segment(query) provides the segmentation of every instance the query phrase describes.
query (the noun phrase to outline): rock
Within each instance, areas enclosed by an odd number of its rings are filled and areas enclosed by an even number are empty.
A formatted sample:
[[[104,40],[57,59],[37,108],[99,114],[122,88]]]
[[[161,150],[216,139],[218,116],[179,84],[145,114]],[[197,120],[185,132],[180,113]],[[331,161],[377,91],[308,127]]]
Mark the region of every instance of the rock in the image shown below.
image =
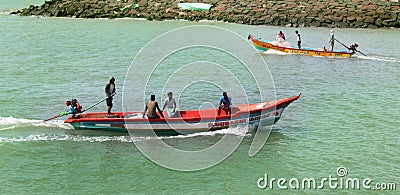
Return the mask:
[[[364,21],[365,23],[374,24],[375,20],[374,18],[370,16],[366,16],[365,18],[364,16]]]
[[[265,20],[266,25],[267,24],[271,24],[271,23],[274,19],[271,17],[267,17]]]
[[[395,26],[396,24],[396,19],[386,19],[388,20],[383,20],[382,24],[385,26]]]
[[[337,22],[336,25],[337,23],[337,27],[344,28],[345,28],[349,27],[348,23],[344,22]]]
[[[382,25],[382,20],[383,19],[379,18],[375,20],[375,25],[379,27],[383,26]]]
[[[370,11],[373,10],[377,10],[378,6],[376,5],[372,5],[374,4],[366,6],[366,9]]]
[[[343,21],[343,17],[341,16],[334,16],[330,17],[330,20],[334,22],[339,22]]]
[[[347,19],[348,22],[351,22],[356,20],[356,16],[352,15],[350,16],[348,16]]]
[[[356,27],[363,27],[364,26],[364,22],[362,21],[357,21],[354,23]]]
[[[144,7],[147,5],[147,0],[139,0],[137,3],[139,6]]]

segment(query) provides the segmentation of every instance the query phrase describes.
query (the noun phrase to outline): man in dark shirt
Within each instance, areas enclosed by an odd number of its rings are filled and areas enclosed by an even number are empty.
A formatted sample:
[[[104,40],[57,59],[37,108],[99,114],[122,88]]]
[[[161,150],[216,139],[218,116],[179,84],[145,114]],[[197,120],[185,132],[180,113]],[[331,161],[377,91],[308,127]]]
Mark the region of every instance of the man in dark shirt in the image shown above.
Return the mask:
[[[108,115],[112,114],[111,113],[111,110],[113,106],[113,96],[115,92],[115,78],[113,77],[111,77],[108,84],[106,85],[105,89],[105,93],[107,98],[106,101],[108,109]]]
[[[231,114],[231,98],[229,97],[228,96],[226,92],[223,92],[223,96],[220,99],[219,104],[218,115],[219,117],[222,109],[225,110],[226,115]]]

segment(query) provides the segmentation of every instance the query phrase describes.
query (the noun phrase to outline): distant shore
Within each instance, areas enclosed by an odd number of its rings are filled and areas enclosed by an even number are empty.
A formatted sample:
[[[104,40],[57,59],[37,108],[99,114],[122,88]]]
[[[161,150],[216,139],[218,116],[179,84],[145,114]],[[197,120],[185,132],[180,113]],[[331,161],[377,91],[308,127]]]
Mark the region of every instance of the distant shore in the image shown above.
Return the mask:
[[[148,20],[159,20],[182,19],[191,21],[208,20],[215,20],[236,23],[254,25],[264,25],[306,27],[353,28],[361,28],[400,27],[400,3],[396,0],[373,0],[369,1],[365,0],[341,0],[337,1],[325,0],[309,0],[303,1],[299,0],[267,1],[256,0],[249,3],[247,0],[204,0],[199,2],[213,5],[210,10],[204,11],[182,10],[177,5],[180,1],[163,0],[65,0],[53,0],[47,1],[41,6],[36,6],[32,5],[27,8],[10,13],[25,16],[36,15],[55,17],[98,18],[144,18]]]

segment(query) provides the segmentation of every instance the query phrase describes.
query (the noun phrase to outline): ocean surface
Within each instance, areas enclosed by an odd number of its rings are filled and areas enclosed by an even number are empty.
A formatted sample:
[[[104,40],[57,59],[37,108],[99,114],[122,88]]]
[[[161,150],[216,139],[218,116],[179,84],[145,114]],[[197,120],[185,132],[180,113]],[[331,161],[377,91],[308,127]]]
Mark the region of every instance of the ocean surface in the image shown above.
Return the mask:
[[[0,0],[0,70],[2,83],[0,89],[0,194],[236,194],[336,194],[340,193],[361,194],[399,194],[400,182],[400,119],[400,29],[335,29],[335,37],[349,46],[354,41],[360,45],[358,49],[367,55],[356,54],[352,59],[340,59],[286,55],[276,52],[263,52],[236,47],[237,52],[250,58],[261,58],[265,60],[272,78],[277,99],[293,96],[302,93],[301,98],[285,109],[281,119],[273,128],[266,144],[255,156],[249,156],[249,149],[255,133],[244,129],[229,129],[192,135],[161,137],[168,144],[182,150],[196,150],[208,147],[227,135],[244,139],[238,148],[227,158],[219,164],[203,170],[182,172],[163,167],[146,158],[132,142],[141,138],[131,137],[127,134],[95,131],[76,131],[60,118],[45,123],[41,121],[66,110],[65,101],[75,97],[85,108],[104,98],[104,88],[111,74],[116,78],[117,94],[114,101],[114,111],[123,111],[122,98],[125,77],[134,58],[144,46],[159,36],[172,30],[193,25],[203,25],[224,28],[236,33],[246,41],[248,34],[271,40],[279,30],[285,31],[289,43],[296,44],[295,28],[264,26],[251,26],[208,21],[202,22],[172,21],[150,21],[127,19],[82,19],[10,16],[9,12],[32,4],[39,5],[44,1],[36,0]],[[231,61],[227,55],[216,52],[211,54],[201,48],[184,51],[169,58],[162,67],[151,75],[149,93],[157,92],[159,103],[166,95],[160,91],[170,74],[168,63],[173,65],[194,60],[208,60],[226,67]],[[360,189],[345,189],[344,185],[335,187],[325,184],[323,189],[292,189],[288,182],[292,178],[314,178],[319,181],[330,176],[342,181],[350,178],[371,179],[371,189],[365,189],[360,181]],[[188,87],[181,95],[180,109],[196,109],[205,101],[217,103],[221,90],[207,83]],[[329,28],[298,28],[304,47],[328,47]],[[245,87],[250,101],[257,101],[258,89],[251,84],[252,78],[232,65],[231,70]],[[195,78],[202,72],[210,72],[209,66],[196,66],[196,71],[185,72],[185,79]],[[202,77],[203,81],[225,79],[218,69]],[[285,178],[288,189],[279,189],[277,182],[278,178]],[[106,111],[106,103],[101,103],[90,111]],[[378,190],[376,184],[388,188],[395,183],[397,190]],[[245,98],[232,96],[233,103],[240,103]],[[264,180],[271,182],[271,178],[277,179],[261,190]],[[176,37],[170,42],[179,42],[182,38]],[[340,44],[336,43],[335,49],[344,49]],[[159,45],[162,50],[169,45]],[[227,88],[231,82],[224,82]]]

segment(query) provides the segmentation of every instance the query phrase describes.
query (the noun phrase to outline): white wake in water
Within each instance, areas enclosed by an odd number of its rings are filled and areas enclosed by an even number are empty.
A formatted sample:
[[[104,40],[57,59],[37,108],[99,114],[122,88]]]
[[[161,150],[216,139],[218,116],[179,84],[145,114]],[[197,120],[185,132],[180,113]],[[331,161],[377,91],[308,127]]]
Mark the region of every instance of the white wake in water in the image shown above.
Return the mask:
[[[71,126],[70,126],[66,124],[61,120],[56,120],[44,122],[41,120],[35,120],[18,118],[10,117],[1,117],[0,115],[0,130],[8,130],[23,127],[31,127],[29,126],[38,127],[58,128],[65,129],[71,129]]]
[[[269,49],[269,50],[262,52],[262,54],[265,54],[272,55],[270,54],[275,55],[290,55],[292,54],[288,53],[276,50]]]
[[[365,56],[358,54],[357,54],[353,56],[361,59],[372,60],[380,61],[391,62],[400,62],[400,59],[398,58],[391,57],[381,56]]]
[[[172,136],[164,136],[156,137],[152,136],[146,137],[132,137],[128,135],[125,136],[115,135],[97,136],[99,135],[82,135],[64,134],[64,132],[61,134],[43,134],[43,130],[40,134],[36,134],[16,136],[15,135],[11,136],[0,137],[0,143],[30,142],[31,141],[63,141],[86,142],[100,142],[113,141],[126,142],[143,141],[151,139],[181,139],[197,137],[203,136],[202,137],[222,135],[249,136],[248,132],[252,127],[245,126],[241,127],[237,127],[224,129],[213,131],[200,132],[191,134]],[[79,134],[80,131],[74,131],[72,126],[66,124],[61,120],[55,120],[44,122],[41,120],[36,120],[19,118],[9,117],[0,117],[0,130],[10,130],[18,128],[31,127],[41,127],[61,129],[71,129],[75,133]],[[97,131],[93,131],[94,134]]]
[[[208,136],[225,135],[229,135],[242,136],[247,136],[251,134],[248,134],[249,130],[252,127],[247,127],[247,126],[245,127],[237,127],[224,129],[213,131],[209,131],[196,133],[190,134],[173,136],[169,136],[161,137],[161,139],[168,139],[185,138],[189,138],[201,136]]]
[[[121,142],[132,143],[136,141],[143,141],[151,139],[181,139],[197,137],[201,136],[203,137],[221,135],[247,136],[249,136],[248,131],[249,133],[249,127],[234,127],[236,128],[231,128],[213,131],[202,132],[184,135],[156,137],[152,136],[146,137],[132,137],[127,135],[125,136],[112,136],[114,135],[106,136],[92,136],[78,135],[64,134],[60,135],[48,134],[40,134],[23,136],[17,137],[19,136],[7,137],[0,137],[0,143],[10,143],[27,142],[50,141],[62,141],[85,142],[99,142],[116,141]]]
[[[70,135],[53,135],[43,134],[40,134],[36,135],[30,135],[22,137],[0,137],[0,143],[10,143],[21,142],[42,141],[65,141],[84,142],[99,142],[112,141],[129,142],[133,142],[134,140],[129,136],[92,136]]]

